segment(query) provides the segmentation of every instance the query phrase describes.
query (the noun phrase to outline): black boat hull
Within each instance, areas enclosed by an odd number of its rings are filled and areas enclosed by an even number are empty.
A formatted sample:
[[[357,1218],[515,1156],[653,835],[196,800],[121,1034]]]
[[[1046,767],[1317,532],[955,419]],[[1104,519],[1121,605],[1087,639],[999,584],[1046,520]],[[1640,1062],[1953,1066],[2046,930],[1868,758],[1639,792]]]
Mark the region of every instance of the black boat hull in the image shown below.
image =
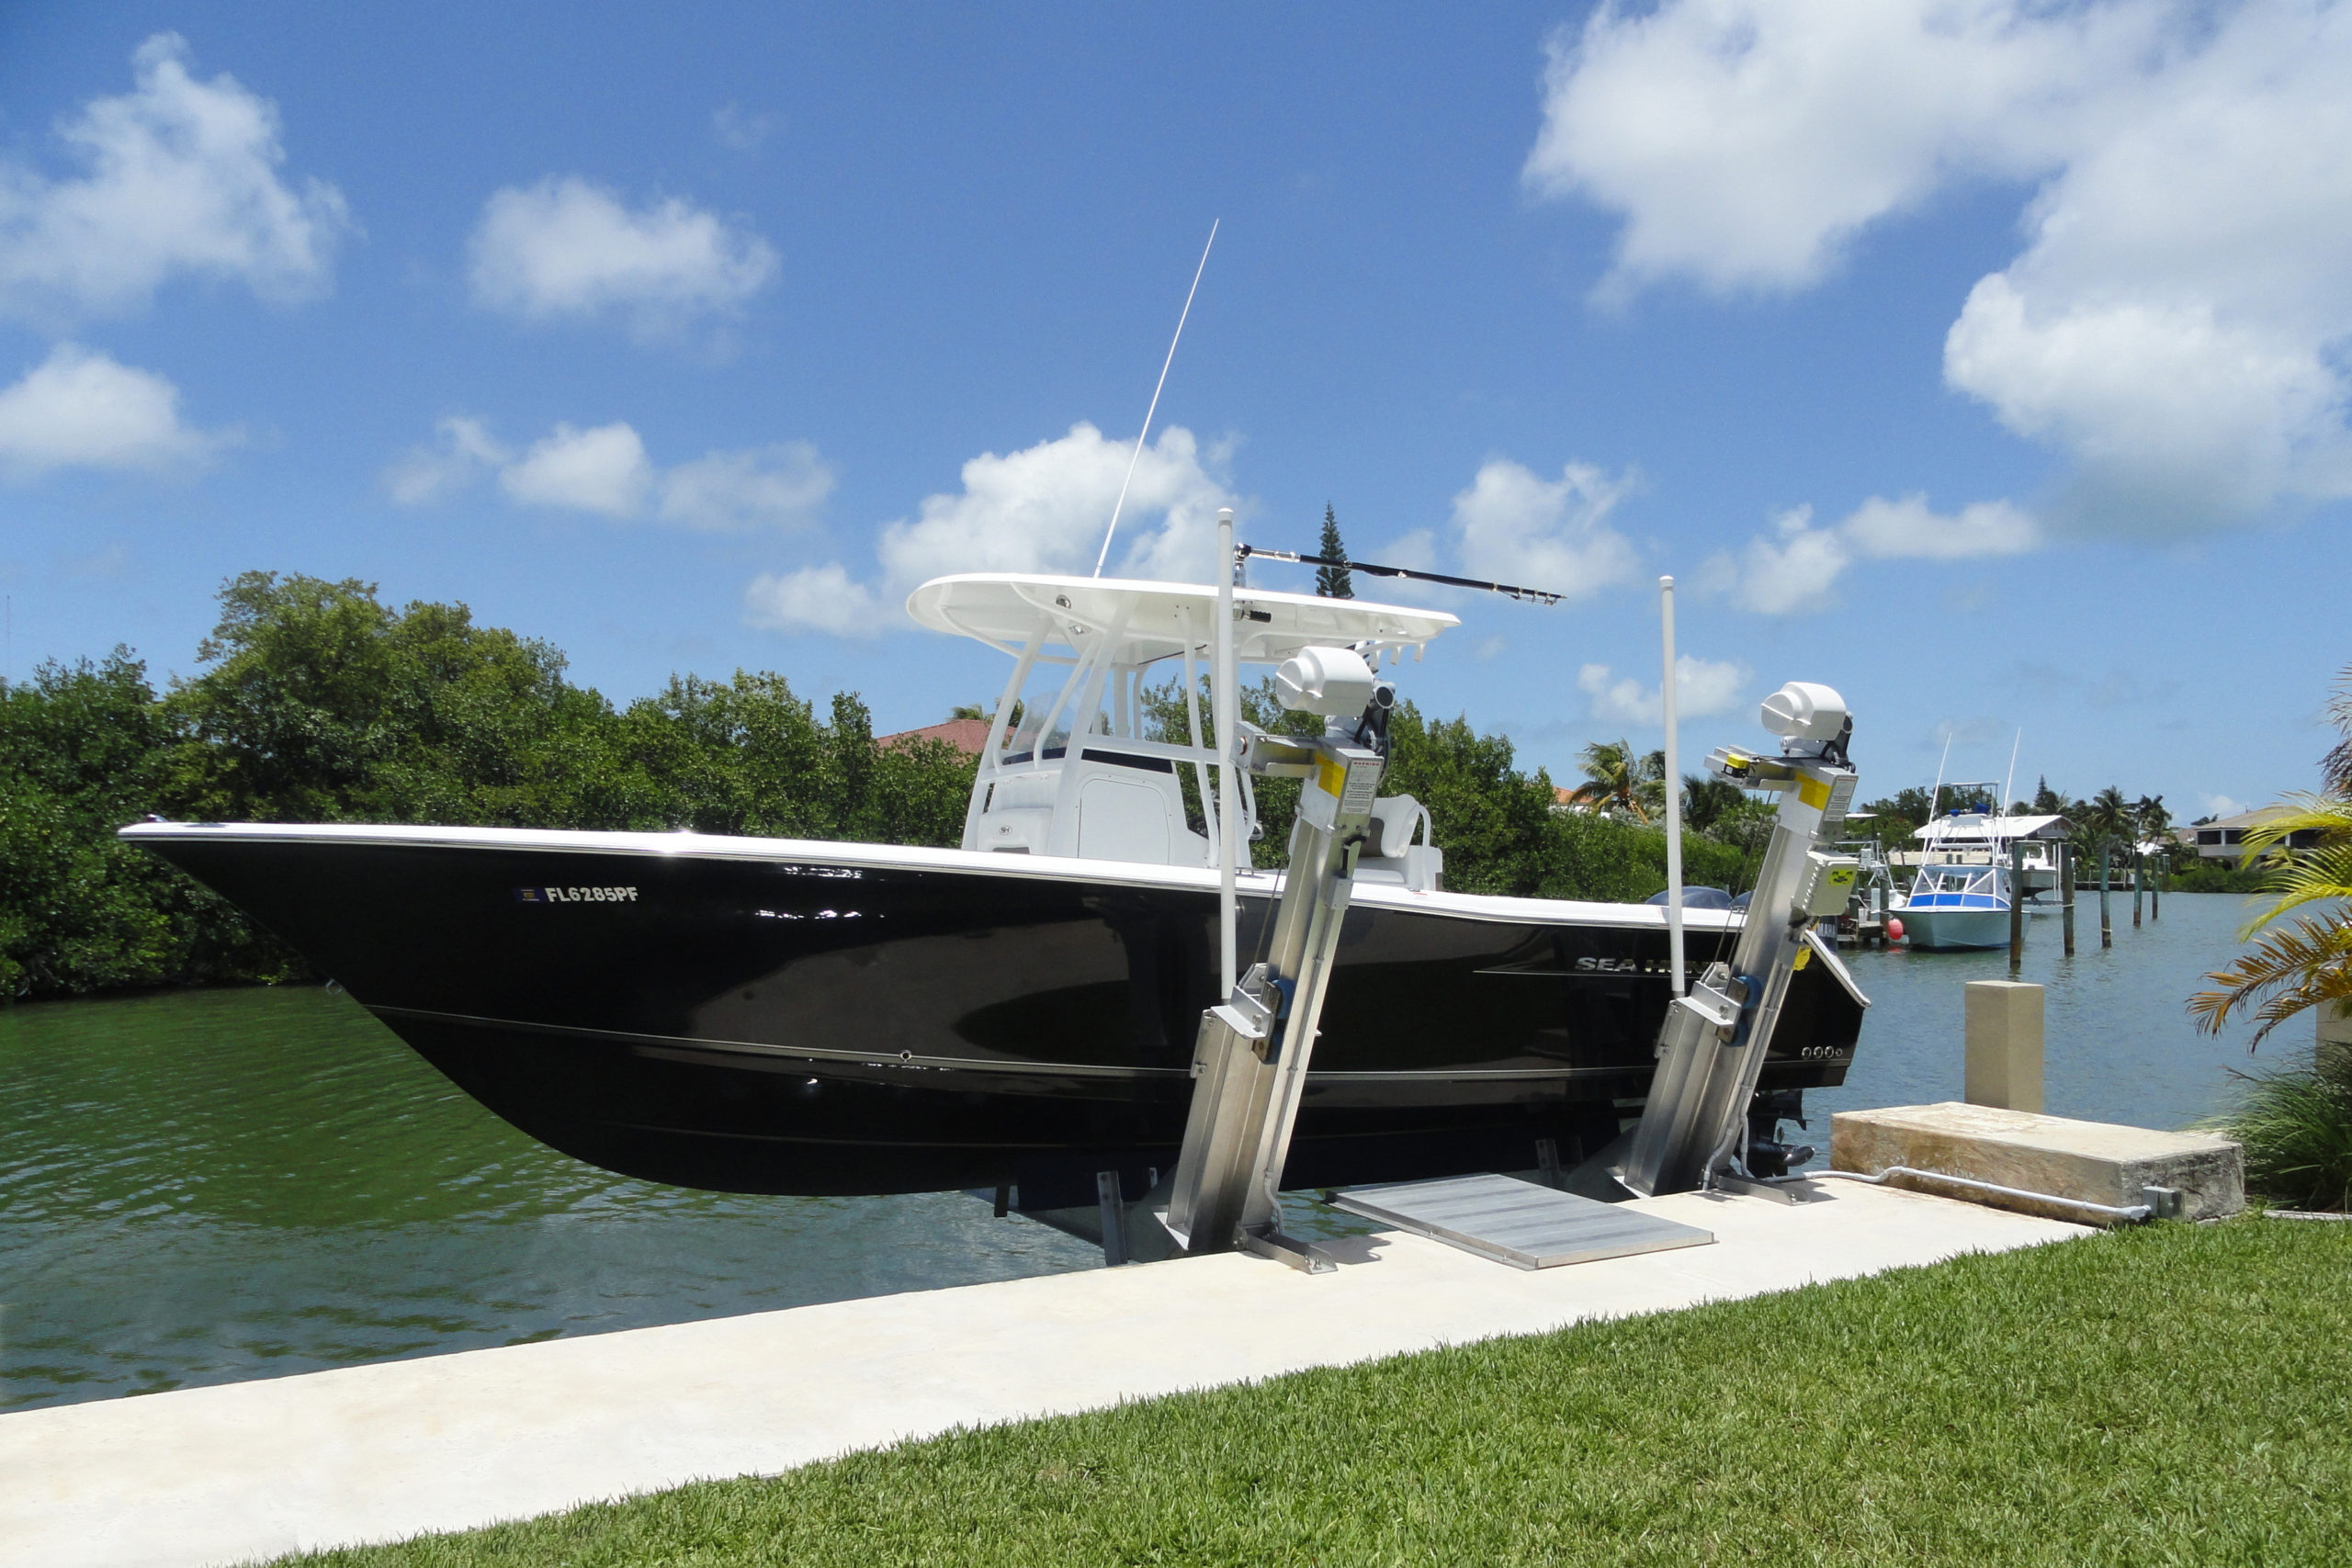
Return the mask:
[[[1199,1012],[1214,999],[1216,894],[1197,871],[865,846],[628,835],[144,824],[126,831],[251,913],[338,982],[465,1091],[532,1137],[609,1170],[684,1186],[746,1192],[851,1194],[1018,1184],[1028,1207],[1091,1201],[1094,1171],[1119,1168],[1132,1193],[1174,1164],[1191,1092],[1190,1060]],[[1645,1094],[1666,993],[1664,930],[1654,908],[1419,895],[1363,889],[1347,920],[1285,1179],[1301,1187],[1533,1165],[1535,1141],[1552,1138],[1568,1159],[1607,1143]],[[1860,1003],[1820,964],[1797,975],[1761,1087],[1802,1089],[1841,1082],[1860,1025]],[[1255,878],[1242,899],[1245,953],[1270,905],[1270,881]],[[1694,954],[1724,940],[1694,915]]]

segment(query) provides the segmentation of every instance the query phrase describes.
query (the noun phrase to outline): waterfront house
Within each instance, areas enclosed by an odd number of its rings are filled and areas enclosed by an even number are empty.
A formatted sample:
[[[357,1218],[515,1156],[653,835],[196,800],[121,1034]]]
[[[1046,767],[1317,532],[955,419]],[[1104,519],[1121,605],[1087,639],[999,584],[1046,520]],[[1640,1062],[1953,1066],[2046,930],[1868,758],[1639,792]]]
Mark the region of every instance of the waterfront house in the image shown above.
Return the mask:
[[[2283,814],[2287,808],[2272,805],[2231,816],[2199,822],[2179,831],[2178,838],[2192,845],[2199,859],[2238,861],[2245,853],[2244,841],[2246,832]],[[2290,834],[2286,841],[2289,848],[2299,850],[2312,847],[2318,840],[2318,831],[2306,829]]]

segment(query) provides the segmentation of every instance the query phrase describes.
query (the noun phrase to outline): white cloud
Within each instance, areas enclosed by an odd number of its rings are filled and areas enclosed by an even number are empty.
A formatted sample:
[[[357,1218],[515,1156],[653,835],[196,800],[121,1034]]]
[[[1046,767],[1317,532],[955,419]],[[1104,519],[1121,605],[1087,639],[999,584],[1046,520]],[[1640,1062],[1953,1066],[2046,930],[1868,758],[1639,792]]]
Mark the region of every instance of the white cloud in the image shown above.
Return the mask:
[[[1706,660],[1682,654],[1676,660],[1675,681],[1679,719],[1713,716],[1732,710],[1752,677],[1751,670],[1736,662]],[[1579,669],[1577,685],[1591,698],[1590,714],[1598,721],[1628,725],[1660,725],[1663,721],[1663,689],[1645,686],[1636,677],[1615,677],[1610,665],[1588,662]]]
[[[1920,204],[1956,172],[2027,175],[2050,168],[2077,118],[2084,86],[2129,67],[2149,31],[2145,6],[2101,6],[2073,17],[2004,0],[1668,0],[1652,8],[1602,4],[1577,35],[1557,34],[1551,44],[1543,128],[1522,172],[1527,185],[1545,196],[1579,195],[1626,216],[1610,288],[1622,288],[1679,274],[1718,290],[1800,288],[1816,282],[1835,263],[1843,243],[1870,221]]]
[[[876,544],[880,577],[865,592],[876,618],[855,630],[885,630],[905,593],[931,577],[959,571],[1091,572],[1134,448],[1081,422],[1065,435],[1007,454],[985,453],[963,465],[961,491],[929,495],[913,517],[885,525]],[[1585,597],[1632,575],[1639,564],[1632,545],[1605,524],[1611,511],[1635,485],[1632,474],[1613,478],[1589,465],[1570,463],[1552,480],[1499,457],[1483,464],[1469,487],[1456,496],[1446,540],[1464,574]],[[1241,507],[1225,474],[1227,452],[1202,449],[1191,431],[1171,425],[1138,458],[1106,574],[1164,581],[1215,581],[1215,515],[1221,506]],[[831,563],[786,576],[761,577],[752,594],[752,623],[772,628],[844,630],[845,614],[820,603],[817,589],[852,581],[844,568]],[[1387,564],[1430,570],[1440,566],[1440,538],[1425,528],[1382,545],[1378,557]],[[1460,592],[1384,579],[1359,588],[1408,603]]]
[[[1588,197],[1625,219],[1605,294],[1678,276],[1719,290],[1804,288],[1820,279],[1852,235],[1963,180],[2035,180],[2020,254],[1969,291],[1943,345],[1949,384],[1986,402],[2007,429],[2067,455],[2073,478],[2053,513],[2072,524],[2160,534],[2234,523],[2291,500],[2352,495],[2352,7],[2337,4],[2235,4],[2209,8],[2160,0],[2054,7],[2031,0],[1669,0],[1649,8],[1607,4],[1554,49],[1543,130],[1524,173],[1535,191]]]
[[[775,277],[779,265],[775,251],[754,232],[673,197],[631,212],[607,190],[575,176],[546,179],[528,188],[503,187],[491,197],[469,243],[470,280],[476,303],[532,321],[623,315],[642,337],[668,336],[700,317],[731,314]]]
[[[1699,582],[1703,591],[1727,592],[1740,606],[1763,615],[1793,615],[1825,608],[1834,602],[1834,586],[1857,558],[1958,560],[2019,554],[2040,547],[2042,533],[2033,517],[2006,501],[1975,502],[1949,516],[1934,513],[1922,494],[1914,493],[1894,502],[1872,496],[1835,527],[1815,528],[1811,506],[1796,507],[1775,516],[1772,535],[1752,540],[1737,557],[1719,556],[1707,562]]]
[[[1568,463],[1558,480],[1546,480],[1515,462],[1496,457],[1481,466],[1470,487],[1454,497],[1453,513],[1456,547],[1466,575],[1583,598],[1636,574],[1639,560],[1630,542],[1606,525],[1608,515],[1634,485],[1631,475],[1612,479],[1589,464]]]
[[[775,129],[774,117],[764,113],[745,114],[737,104],[731,101],[714,110],[712,118],[713,135],[722,145],[738,152],[754,152]]]
[[[765,526],[793,526],[808,521],[833,488],[834,477],[810,443],[799,441],[734,452],[716,451],[672,468],[661,479],[659,514],[665,521],[708,531],[736,531]]]
[[[741,450],[717,450],[663,470],[652,464],[639,434],[625,421],[583,430],[563,423],[517,457],[476,418],[451,415],[436,423],[435,442],[413,448],[383,472],[380,483],[395,502],[422,506],[447,500],[492,472],[509,500],[523,504],[590,512],[624,521],[644,517],[711,533],[806,525],[834,486],[834,477],[812,444],[796,441]]]
[[[502,467],[511,460],[511,454],[491,436],[481,420],[454,415],[436,422],[435,444],[413,448],[383,473],[382,483],[394,501],[406,505],[428,504],[446,499],[470,485],[482,472]]]
[[[639,434],[624,421],[582,431],[562,423],[500,473],[500,486],[512,500],[526,504],[594,512],[618,519],[638,515],[654,484],[655,474]]]
[[[985,453],[963,464],[961,491],[926,496],[914,517],[886,524],[876,545],[881,581],[851,601],[871,618],[864,622],[822,601],[816,589],[852,581],[840,565],[817,566],[784,578],[763,576],[753,586],[753,623],[772,629],[879,630],[893,623],[904,594],[931,577],[959,571],[1091,572],[1135,448],[1132,443],[1112,441],[1083,421],[1064,435],[1006,454]],[[1171,425],[1137,457],[1105,575],[1194,581],[1214,580],[1216,511],[1240,503],[1213,469],[1223,465],[1215,450],[1204,458],[1192,432]]]
[[[915,519],[887,525],[877,549],[890,584],[909,588],[942,572],[979,570],[1053,572],[1091,570],[1131,457],[1136,464],[1106,574],[1197,581],[1214,580],[1216,512],[1238,501],[1204,465],[1192,432],[1171,425],[1136,458],[1133,444],[1107,439],[1092,424],[1080,422],[1064,436],[1003,456],[987,452],[963,465],[961,492],[926,497]]]
[[[2222,794],[2209,794],[2199,795],[2203,807],[2202,815],[2215,818],[2233,817],[2245,813],[2251,809],[2249,804]]]
[[[1893,502],[1875,496],[1866,501],[1838,526],[1860,555],[1877,558],[1917,558],[1947,561],[2026,553],[2041,546],[2041,529],[2031,516],[2005,500],[1972,503],[1951,517],[1934,513],[1922,493],[1915,492]]]
[[[203,433],[186,427],[178,416],[178,389],[162,375],[124,366],[106,355],[62,343],[18,381],[0,390],[0,468],[17,478],[63,468],[172,469],[199,465],[215,448],[234,439],[232,433]]]
[[[745,588],[745,619],[755,627],[789,632],[819,631],[854,636],[871,635],[886,628],[885,604],[870,588],[854,581],[839,564],[827,564],[784,574],[763,573]]]
[[[201,83],[188,72],[187,44],[175,34],[157,34],[134,52],[135,88],[125,96],[94,99],[57,131],[86,171],[81,177],[54,180],[14,163],[0,163],[0,310],[51,327],[82,316],[119,313],[142,307],[167,278],[181,274],[240,282],[267,300],[285,301],[313,296],[329,287],[335,244],[351,227],[344,200],[334,186],[311,178],[290,187],[279,175],[284,158],[276,107],[224,73]]]

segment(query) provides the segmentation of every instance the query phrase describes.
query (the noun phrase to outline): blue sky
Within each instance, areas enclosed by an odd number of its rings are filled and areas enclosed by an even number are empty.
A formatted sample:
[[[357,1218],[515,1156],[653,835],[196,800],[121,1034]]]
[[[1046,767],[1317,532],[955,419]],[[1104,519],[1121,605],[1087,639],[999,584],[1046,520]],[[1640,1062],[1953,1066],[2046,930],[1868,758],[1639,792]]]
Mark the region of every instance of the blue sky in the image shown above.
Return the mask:
[[[1955,775],[1999,776],[2021,726],[2020,784],[2161,792],[2181,818],[2312,784],[2328,680],[2346,661],[2346,343],[2352,332],[2352,17],[2340,4],[2025,6],[1998,0],[1666,0],[1656,6],[1014,7],[14,6],[0,10],[0,589],[10,600],[13,671],[128,643],[161,671],[189,672],[220,581],[253,567],[377,581],[388,600],[449,599],[566,649],[577,678],[625,702],[683,670],[779,669],[806,693],[863,690],[885,729],[929,723],[1001,682],[994,654],[911,630],[897,604],[934,570],[1088,570],[1204,239],[1222,224],[1114,554],[1127,570],[1206,577],[1208,518],[1232,503],[1251,542],[1309,548],[1328,501],[1355,553],[1566,590],[1560,608],[1450,599],[1466,626],[1407,675],[1422,707],[1502,730],[1562,777],[1587,739],[1657,737],[1656,575],[1679,577],[1687,753],[1753,735],[1753,700],[1786,678],[1828,681],[1852,702],[1865,795],[1928,780],[1948,734]]]

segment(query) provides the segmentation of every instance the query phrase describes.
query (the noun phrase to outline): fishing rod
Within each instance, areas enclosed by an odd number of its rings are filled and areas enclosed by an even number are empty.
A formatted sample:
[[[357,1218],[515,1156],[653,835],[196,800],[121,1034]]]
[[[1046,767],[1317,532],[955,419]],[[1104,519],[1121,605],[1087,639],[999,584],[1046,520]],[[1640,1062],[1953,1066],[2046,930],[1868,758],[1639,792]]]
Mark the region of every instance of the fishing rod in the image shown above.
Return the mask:
[[[1516,601],[1550,605],[1560,604],[1564,593],[1405,568],[1286,551],[1243,544],[1234,547],[1237,562],[1255,557],[1297,564],[1346,570],[1376,577],[1401,579],[1494,592]]]

